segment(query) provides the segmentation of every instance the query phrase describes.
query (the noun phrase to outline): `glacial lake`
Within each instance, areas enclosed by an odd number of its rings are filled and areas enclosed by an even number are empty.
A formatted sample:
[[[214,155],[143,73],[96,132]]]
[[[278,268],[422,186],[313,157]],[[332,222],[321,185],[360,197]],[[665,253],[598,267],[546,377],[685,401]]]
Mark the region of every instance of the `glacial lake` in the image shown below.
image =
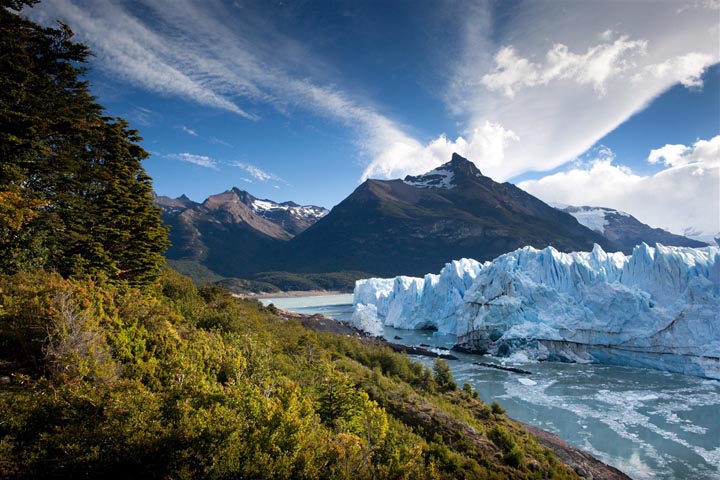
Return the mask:
[[[557,434],[570,444],[621,470],[634,479],[720,479],[720,381],[704,379],[652,370],[596,365],[548,363],[521,363],[518,367],[531,371],[532,375],[523,375],[477,366],[472,362],[481,361],[499,363],[497,358],[454,353],[460,360],[449,362],[459,386],[468,381],[476,388],[484,402],[499,401],[506,409],[509,416]],[[352,295],[329,295],[325,296],[263,299],[264,304],[273,303],[279,308],[307,314],[320,313],[339,320],[348,320],[352,314]],[[454,343],[455,337],[426,331],[402,330],[385,327],[385,338],[396,343],[450,348]],[[415,357],[429,365],[433,360],[426,357]]]

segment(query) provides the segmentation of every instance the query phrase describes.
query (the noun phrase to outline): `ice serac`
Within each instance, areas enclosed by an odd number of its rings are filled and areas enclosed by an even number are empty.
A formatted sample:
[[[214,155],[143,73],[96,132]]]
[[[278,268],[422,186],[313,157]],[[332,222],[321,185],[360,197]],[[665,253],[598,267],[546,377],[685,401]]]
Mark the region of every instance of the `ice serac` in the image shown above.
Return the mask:
[[[353,321],[357,327],[374,334],[378,331],[377,326],[388,325],[396,328],[413,329],[433,329],[445,332],[455,332],[457,328],[457,312],[463,301],[464,296],[481,270],[481,263],[471,259],[462,259],[446,264],[439,275],[429,274],[422,278],[402,276],[389,279],[375,278],[357,281],[354,291],[355,311],[353,317]],[[374,306],[375,319],[374,323],[368,319],[369,312],[363,307]],[[372,330],[364,327],[373,323]]]
[[[432,328],[457,335],[457,348],[505,357],[522,350],[531,358],[542,360],[593,362],[653,368],[720,379],[720,247],[690,248],[640,244],[630,255],[604,252],[597,244],[591,252],[562,253],[550,247],[541,250],[525,247],[482,264],[466,259],[450,263],[437,275],[427,275],[423,278],[368,279],[356,282],[354,303],[365,325],[373,325],[375,332],[384,324],[400,328]],[[362,328],[358,314],[357,325]]]

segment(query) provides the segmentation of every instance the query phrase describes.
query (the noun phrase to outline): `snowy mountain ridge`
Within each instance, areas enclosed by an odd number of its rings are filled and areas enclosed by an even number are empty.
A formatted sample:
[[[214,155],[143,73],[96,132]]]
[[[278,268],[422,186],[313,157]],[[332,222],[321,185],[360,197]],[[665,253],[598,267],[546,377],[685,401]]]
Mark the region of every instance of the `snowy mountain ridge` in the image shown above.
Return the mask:
[[[285,211],[297,218],[306,218],[318,220],[330,212],[326,208],[310,205],[306,206],[302,206],[292,202],[277,203],[267,199],[263,200],[256,199],[251,201],[250,206],[256,213],[262,216],[266,216],[266,214],[281,211]]]
[[[551,204],[552,207],[571,215],[582,225],[601,234],[623,248],[624,251],[629,253],[636,245],[643,243],[690,247],[702,247],[716,242],[705,242],[679,235],[673,234],[660,228],[654,228],[641,222],[629,213],[606,207],[590,206],[575,206],[563,204]]]
[[[549,204],[552,206],[568,213],[575,217],[579,223],[589,228],[602,234],[605,234],[605,228],[609,225],[611,216],[618,215],[628,217],[632,217],[628,213],[605,207],[593,207],[585,206],[577,207],[561,204]]]
[[[720,247],[690,248],[640,245],[630,255],[604,252],[598,245],[590,252],[561,253],[551,247],[540,250],[524,247],[483,264],[467,259],[451,262],[437,275],[427,275],[423,278],[400,277],[357,281],[354,294],[355,311],[353,318],[355,326],[380,335],[383,325],[409,329],[432,328],[457,335],[457,348],[505,357],[518,353],[532,359],[607,363],[648,367],[713,378],[720,377]]]

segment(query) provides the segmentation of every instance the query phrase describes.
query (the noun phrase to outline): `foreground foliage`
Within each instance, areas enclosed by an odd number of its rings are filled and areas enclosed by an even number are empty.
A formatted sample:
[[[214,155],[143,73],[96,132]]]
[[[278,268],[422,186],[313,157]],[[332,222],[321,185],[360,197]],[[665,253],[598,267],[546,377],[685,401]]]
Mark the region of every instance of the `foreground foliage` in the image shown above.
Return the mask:
[[[473,397],[470,386],[458,391],[442,364],[433,373],[427,368],[387,349],[363,345],[358,339],[317,334],[290,320],[283,320],[257,302],[234,298],[215,286],[197,290],[187,278],[167,269],[159,281],[142,291],[123,284],[61,279],[59,275],[39,272],[0,276],[0,347],[2,365],[0,392],[0,475],[5,478],[100,477],[115,472],[148,478],[573,478],[573,474],[523,430]]]

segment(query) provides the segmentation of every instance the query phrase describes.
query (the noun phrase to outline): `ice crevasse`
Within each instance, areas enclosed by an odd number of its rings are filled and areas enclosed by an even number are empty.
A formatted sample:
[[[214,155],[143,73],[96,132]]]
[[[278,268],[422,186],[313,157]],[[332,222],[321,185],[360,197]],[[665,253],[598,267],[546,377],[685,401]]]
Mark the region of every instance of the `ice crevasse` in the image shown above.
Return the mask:
[[[379,336],[385,325],[406,329],[430,329],[457,334],[457,349],[504,357],[523,350],[530,359],[601,363],[646,367],[720,379],[720,247],[691,248],[641,244],[629,255],[605,252],[597,245],[589,252],[562,253],[550,247],[541,250],[525,247],[482,264],[469,258],[450,262],[437,274],[428,274],[423,278],[403,277],[359,280],[355,285],[353,322],[357,327]]]

